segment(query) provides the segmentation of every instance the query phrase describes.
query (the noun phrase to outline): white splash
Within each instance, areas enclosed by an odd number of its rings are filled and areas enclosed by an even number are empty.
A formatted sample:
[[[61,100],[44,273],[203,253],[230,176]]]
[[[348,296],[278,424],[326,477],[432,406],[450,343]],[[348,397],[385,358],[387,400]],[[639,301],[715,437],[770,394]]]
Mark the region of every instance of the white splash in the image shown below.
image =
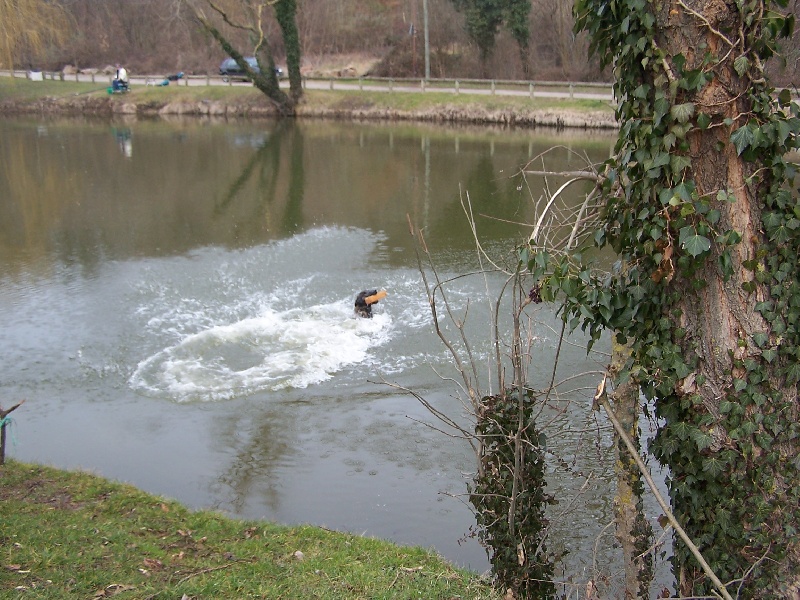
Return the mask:
[[[213,325],[198,332],[185,335],[176,344],[162,350],[140,362],[130,380],[131,387],[147,394],[168,397],[177,401],[206,400],[220,400],[262,391],[273,391],[289,387],[303,388],[329,379],[346,367],[365,361],[373,350],[390,338],[391,322],[389,315],[378,313],[372,320],[354,317],[351,301],[338,303],[318,305],[303,309],[295,308],[283,311],[266,308],[258,315],[231,323]]]

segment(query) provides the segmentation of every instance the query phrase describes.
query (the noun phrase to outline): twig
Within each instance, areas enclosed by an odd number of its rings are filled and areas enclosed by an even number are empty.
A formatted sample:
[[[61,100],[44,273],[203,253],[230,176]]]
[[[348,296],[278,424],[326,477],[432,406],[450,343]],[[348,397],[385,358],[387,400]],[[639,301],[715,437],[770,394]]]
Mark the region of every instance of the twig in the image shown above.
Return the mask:
[[[176,585],[180,585],[184,583],[190,579],[199,575],[205,574],[225,569],[230,567],[236,564],[235,562],[233,563],[228,563],[214,567],[205,568],[198,571],[192,573],[184,577],[177,582]]]
[[[559,176],[598,181],[600,178],[598,174],[592,171],[585,170],[571,171],[562,171],[558,172],[542,170],[525,170],[523,171],[526,175],[543,176]]]

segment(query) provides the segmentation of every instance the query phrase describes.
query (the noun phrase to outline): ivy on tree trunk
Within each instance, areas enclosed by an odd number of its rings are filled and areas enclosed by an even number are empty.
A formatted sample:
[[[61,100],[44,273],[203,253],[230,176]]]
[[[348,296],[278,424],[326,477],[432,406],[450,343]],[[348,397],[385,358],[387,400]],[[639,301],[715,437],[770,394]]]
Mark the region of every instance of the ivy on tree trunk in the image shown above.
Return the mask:
[[[800,356],[800,201],[790,190],[796,167],[786,162],[786,153],[798,147],[799,109],[784,91],[777,95],[764,78],[764,63],[776,52],[777,39],[792,32],[793,20],[772,9],[785,1],[705,2],[694,0],[658,3],[641,0],[576,0],[576,29],[588,32],[592,50],[614,71],[620,133],[613,158],[607,161],[603,189],[606,202],[605,225],[594,237],[599,245],[614,248],[623,266],[609,274],[598,274],[578,256],[558,258],[545,269],[533,258],[529,264],[546,299],[566,296],[565,320],[574,327],[583,326],[595,342],[604,329],[616,331],[617,342],[631,345],[631,357],[619,377],[633,380],[654,403],[662,424],[650,450],[669,470],[668,482],[673,512],[731,598],[795,598],[800,592],[800,412],[798,401]],[[714,594],[714,583],[681,540],[675,539],[673,566],[681,597]]]

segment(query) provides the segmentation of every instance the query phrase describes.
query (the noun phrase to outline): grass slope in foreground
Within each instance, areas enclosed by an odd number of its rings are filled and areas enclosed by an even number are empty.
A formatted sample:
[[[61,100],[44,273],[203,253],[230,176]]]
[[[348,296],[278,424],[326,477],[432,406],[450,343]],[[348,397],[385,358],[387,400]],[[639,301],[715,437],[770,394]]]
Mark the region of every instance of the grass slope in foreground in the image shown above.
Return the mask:
[[[310,526],[288,527],[263,522],[234,520],[211,511],[191,511],[176,502],[149,495],[134,488],[87,474],[10,461],[0,468],[0,598],[95,599],[105,598],[168,599],[319,598],[354,599],[359,598],[494,599],[498,597],[478,575],[457,569],[434,554],[420,548],[401,547],[385,541],[336,532]]]

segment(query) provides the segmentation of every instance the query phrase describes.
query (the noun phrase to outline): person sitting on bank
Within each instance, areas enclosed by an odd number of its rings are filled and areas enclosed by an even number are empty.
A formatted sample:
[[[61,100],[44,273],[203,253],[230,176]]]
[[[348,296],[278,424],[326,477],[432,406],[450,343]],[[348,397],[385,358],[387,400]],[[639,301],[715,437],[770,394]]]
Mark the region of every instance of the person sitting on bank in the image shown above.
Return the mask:
[[[115,77],[112,81],[112,87],[114,91],[118,91],[123,90],[128,88],[128,74],[126,69],[119,64],[117,64],[116,67]]]

